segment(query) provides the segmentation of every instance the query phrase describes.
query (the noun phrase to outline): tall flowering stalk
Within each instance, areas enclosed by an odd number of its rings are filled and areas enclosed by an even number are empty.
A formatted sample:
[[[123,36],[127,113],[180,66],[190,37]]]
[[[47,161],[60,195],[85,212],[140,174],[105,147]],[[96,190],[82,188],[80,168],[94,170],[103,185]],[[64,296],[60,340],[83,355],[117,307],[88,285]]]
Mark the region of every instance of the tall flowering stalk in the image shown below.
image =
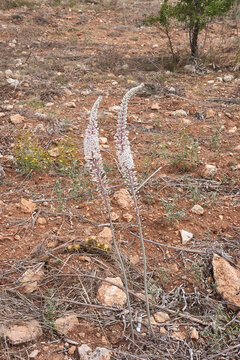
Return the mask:
[[[137,184],[135,167],[128,137],[129,133],[127,129],[127,119],[128,103],[131,97],[139,90],[145,85],[143,84],[138,86],[131,89],[127,92],[123,98],[118,116],[117,126],[117,130],[115,136],[117,155],[120,167],[120,171],[126,182],[126,183],[130,190],[134,201],[135,210],[136,212],[141,245],[143,258],[143,266],[144,286],[147,316],[150,329],[152,335],[154,335],[151,322],[147,283],[147,269],[145,249],[143,235],[142,227],[139,210],[136,193],[137,188]]]
[[[92,176],[93,180],[97,183],[98,189],[104,201],[105,206],[108,216],[111,230],[112,234],[113,244],[117,254],[120,264],[124,280],[125,290],[126,295],[129,314],[132,337],[134,340],[134,331],[132,313],[129,294],[128,284],[126,272],[124,265],[118,246],[115,236],[114,227],[111,214],[109,196],[109,190],[106,176],[103,168],[103,164],[99,144],[98,116],[98,108],[101,101],[102,97],[99,97],[94,104],[91,111],[89,123],[85,132],[84,143],[84,153],[87,166]]]

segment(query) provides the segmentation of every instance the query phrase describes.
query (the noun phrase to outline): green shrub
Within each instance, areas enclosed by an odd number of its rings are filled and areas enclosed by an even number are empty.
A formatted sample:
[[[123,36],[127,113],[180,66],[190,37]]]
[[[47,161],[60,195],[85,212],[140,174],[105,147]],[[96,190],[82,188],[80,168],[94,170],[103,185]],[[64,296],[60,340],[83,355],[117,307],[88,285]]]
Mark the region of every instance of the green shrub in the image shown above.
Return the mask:
[[[159,23],[169,39],[169,46],[174,57],[175,55],[170,35],[171,20],[174,20],[183,23],[185,28],[188,29],[189,35],[189,42],[192,56],[196,58],[198,50],[198,36],[200,31],[205,28],[208,23],[212,21],[214,17],[225,15],[229,11],[236,0],[177,0],[176,2],[169,4],[169,0],[164,0],[160,10],[157,16],[152,16],[144,21],[150,25]]]

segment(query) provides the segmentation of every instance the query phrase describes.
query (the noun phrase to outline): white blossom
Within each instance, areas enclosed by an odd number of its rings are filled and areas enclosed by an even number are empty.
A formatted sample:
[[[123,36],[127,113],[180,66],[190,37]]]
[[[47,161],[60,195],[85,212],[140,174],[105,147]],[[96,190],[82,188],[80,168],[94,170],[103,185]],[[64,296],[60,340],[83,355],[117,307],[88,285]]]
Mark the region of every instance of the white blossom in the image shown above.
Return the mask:
[[[135,167],[128,137],[129,133],[127,129],[127,117],[128,103],[131,97],[140,89],[145,85],[143,84],[133,88],[128,91],[123,98],[118,116],[117,126],[117,130],[115,136],[116,146],[117,150],[117,154],[121,172],[125,179],[128,179],[130,175],[135,185],[137,185],[136,176],[134,171]]]
[[[102,98],[100,95],[96,101],[93,106],[91,111],[89,123],[85,132],[84,143],[84,154],[86,162],[94,181],[98,183],[98,187],[104,184],[106,187],[106,178],[104,173],[103,166],[102,158],[100,153],[99,140],[99,134],[97,117],[98,115],[98,108]]]

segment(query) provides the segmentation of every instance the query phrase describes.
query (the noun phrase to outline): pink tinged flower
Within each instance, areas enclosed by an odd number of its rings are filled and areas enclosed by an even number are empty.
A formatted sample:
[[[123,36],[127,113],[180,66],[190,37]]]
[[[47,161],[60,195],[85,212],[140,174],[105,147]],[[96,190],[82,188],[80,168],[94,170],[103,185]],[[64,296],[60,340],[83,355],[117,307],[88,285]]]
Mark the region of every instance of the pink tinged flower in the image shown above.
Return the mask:
[[[100,152],[99,141],[99,137],[98,122],[97,118],[98,114],[98,108],[102,98],[100,95],[96,101],[93,106],[91,111],[89,123],[85,132],[84,143],[84,154],[87,166],[92,176],[94,181],[98,183],[106,183],[106,179],[104,174],[102,158]]]
[[[131,97],[139,90],[145,85],[142,84],[129,90],[123,98],[118,116],[117,126],[117,130],[115,136],[118,160],[120,165],[120,169],[122,173],[122,175],[126,178],[132,177],[136,184],[136,178],[134,168],[135,168],[132,154],[128,137],[129,133],[127,129],[127,117],[128,103]]]

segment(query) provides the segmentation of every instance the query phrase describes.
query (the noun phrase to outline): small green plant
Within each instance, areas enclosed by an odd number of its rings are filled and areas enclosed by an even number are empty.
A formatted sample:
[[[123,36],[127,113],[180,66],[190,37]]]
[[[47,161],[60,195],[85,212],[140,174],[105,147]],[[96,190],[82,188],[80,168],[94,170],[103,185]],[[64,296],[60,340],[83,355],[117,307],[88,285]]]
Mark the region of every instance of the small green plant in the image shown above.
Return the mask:
[[[32,171],[36,171],[43,172],[48,170],[51,165],[52,161],[47,151],[43,149],[43,148],[39,143],[34,137],[30,131],[23,131],[17,136],[17,140],[13,151],[15,156],[18,167],[22,173],[28,173]]]
[[[191,197],[194,202],[194,203],[198,203],[204,199],[204,197],[201,193],[201,190],[196,186],[190,186],[191,196]]]
[[[169,157],[169,152],[167,146],[159,141],[159,137],[156,137],[153,142],[152,145],[151,150],[150,148],[149,154],[154,158],[156,158],[165,159]]]
[[[167,284],[170,279],[170,270],[168,269],[163,268],[165,267],[160,267],[159,270],[158,276],[160,281],[162,285],[163,286]]]
[[[209,345],[216,351],[220,349],[227,344],[229,339],[231,339],[231,341],[235,340],[239,338],[240,326],[238,321],[232,321],[231,317],[229,313],[226,309],[225,310],[222,304],[214,308],[212,315],[206,320],[213,326],[208,326],[200,333],[206,340]]]
[[[190,271],[193,275],[194,279],[197,283],[202,283],[204,278],[203,269],[203,263],[200,261],[196,262],[195,262],[191,265],[190,270]]]
[[[206,199],[203,205],[205,207],[211,206],[215,205],[219,194],[216,190],[215,192],[212,192],[207,200]]]
[[[44,107],[44,101],[40,100],[36,98],[33,98],[27,101],[22,101],[18,104],[24,105],[25,104],[36,109],[39,109]]]
[[[177,144],[177,148],[175,152],[171,154],[171,157],[170,164],[172,167],[177,169],[178,171],[185,172],[191,171],[195,169],[199,164],[199,158],[198,154],[199,150],[199,145],[197,140],[192,138],[186,133],[185,129],[184,128],[182,134],[180,137]]]
[[[214,130],[212,135],[211,136],[211,144],[210,142],[211,149],[215,150],[219,149],[221,145],[221,141],[222,137],[221,131],[219,127],[217,127],[212,130]]]
[[[151,302],[153,306],[158,303],[158,301],[160,293],[160,287],[158,286],[157,285],[154,281],[150,280],[148,282],[148,293],[150,297],[151,301]]]
[[[56,195],[57,198],[60,204],[58,207],[58,210],[61,211],[65,208],[66,204],[66,200],[64,199],[66,196],[66,185],[64,184],[63,183],[62,179],[57,179],[54,184],[53,191]]]
[[[84,41],[85,45],[90,45],[92,42],[92,32],[91,31],[87,31],[85,36]]]
[[[110,174],[110,173],[115,171],[117,170],[117,166],[115,165],[112,166],[107,163],[105,163],[103,164],[103,168],[105,172],[105,173]]]
[[[184,209],[179,210],[175,202],[171,200],[168,200],[160,199],[160,201],[165,210],[164,214],[166,215],[168,221],[171,226],[176,222],[179,222],[180,219],[185,217],[186,214]]]
[[[49,289],[48,292],[48,296],[45,301],[44,318],[45,323],[47,324],[50,329],[51,332],[54,332],[56,329],[55,321],[57,316],[56,317],[56,312],[58,308],[58,299],[53,296],[55,296],[54,289]]]

